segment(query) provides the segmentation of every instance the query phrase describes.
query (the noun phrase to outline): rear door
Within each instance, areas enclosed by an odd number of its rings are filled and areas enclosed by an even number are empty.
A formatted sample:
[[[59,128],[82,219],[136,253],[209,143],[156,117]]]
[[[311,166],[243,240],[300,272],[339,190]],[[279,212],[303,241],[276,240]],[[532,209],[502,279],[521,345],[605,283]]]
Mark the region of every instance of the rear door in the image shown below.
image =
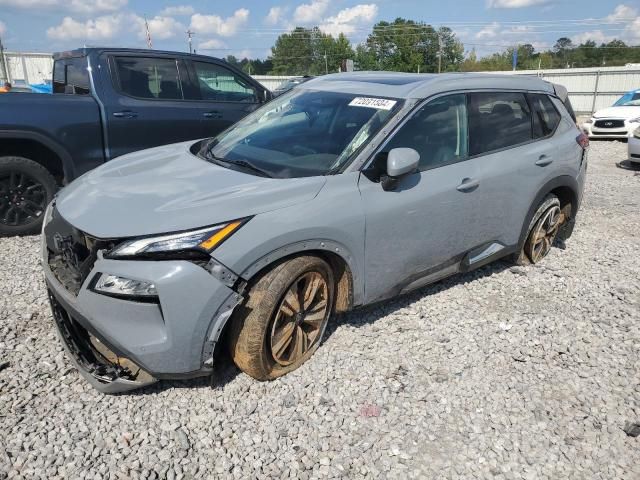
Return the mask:
[[[109,61],[112,83],[112,89],[105,89],[104,108],[108,125],[108,140],[111,158],[135,151],[161,145],[199,138],[200,119],[192,101],[185,98],[185,87],[189,82],[185,64],[179,58],[168,56],[119,54],[110,56]]]
[[[468,94],[470,142],[470,154],[477,167],[477,179],[479,184],[477,200],[482,207],[474,218],[473,227],[482,243],[497,242],[504,247],[514,247],[518,242],[521,228],[533,199],[552,171],[550,167],[557,159],[559,152],[553,151],[552,144],[541,140],[554,133],[547,131],[534,134],[534,117],[524,92],[473,92]]]
[[[193,103],[194,113],[199,119],[199,137],[209,137],[214,136],[232,125],[257,108],[264,99],[264,89],[254,82],[251,78],[220,61],[198,59],[187,61],[192,82],[190,93]]]

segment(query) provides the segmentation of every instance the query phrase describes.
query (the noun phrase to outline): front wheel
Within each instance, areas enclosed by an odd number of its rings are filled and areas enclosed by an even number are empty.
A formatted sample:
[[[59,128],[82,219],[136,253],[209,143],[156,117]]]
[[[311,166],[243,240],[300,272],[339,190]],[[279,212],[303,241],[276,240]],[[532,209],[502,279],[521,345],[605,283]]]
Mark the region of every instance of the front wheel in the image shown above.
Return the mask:
[[[315,351],[320,343],[333,309],[335,294],[335,285],[333,273],[329,265],[319,257],[303,256],[283,262],[264,275],[249,291],[248,299],[233,316],[229,342],[231,356],[238,367],[257,380],[270,380],[283,375],[301,366]]]
[[[48,204],[52,200],[57,188],[55,180],[51,174],[41,165],[32,160],[22,157],[6,156],[0,158],[0,236],[8,236],[34,234],[39,233],[41,228],[45,210]]]

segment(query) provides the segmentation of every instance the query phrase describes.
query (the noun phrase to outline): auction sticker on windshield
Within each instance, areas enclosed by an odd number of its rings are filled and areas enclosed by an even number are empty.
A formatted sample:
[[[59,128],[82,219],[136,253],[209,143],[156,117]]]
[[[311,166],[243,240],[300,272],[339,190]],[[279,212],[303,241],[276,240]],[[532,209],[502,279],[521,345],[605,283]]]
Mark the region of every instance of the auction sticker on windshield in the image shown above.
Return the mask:
[[[349,106],[365,107],[369,108],[373,108],[385,110],[391,110],[397,102],[393,100],[379,98],[363,97],[355,97],[349,104]]]

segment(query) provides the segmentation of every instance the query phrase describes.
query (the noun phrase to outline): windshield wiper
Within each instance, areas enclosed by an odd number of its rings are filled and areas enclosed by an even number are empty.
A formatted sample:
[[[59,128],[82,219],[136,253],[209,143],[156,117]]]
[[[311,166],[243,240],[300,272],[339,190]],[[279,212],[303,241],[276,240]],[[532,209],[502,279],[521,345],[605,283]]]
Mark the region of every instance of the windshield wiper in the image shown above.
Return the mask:
[[[209,155],[210,159],[223,166],[226,166],[223,164],[238,166],[251,171],[257,173],[261,176],[269,178],[273,178],[273,175],[262,169],[245,160],[229,160],[214,156],[209,150]]]

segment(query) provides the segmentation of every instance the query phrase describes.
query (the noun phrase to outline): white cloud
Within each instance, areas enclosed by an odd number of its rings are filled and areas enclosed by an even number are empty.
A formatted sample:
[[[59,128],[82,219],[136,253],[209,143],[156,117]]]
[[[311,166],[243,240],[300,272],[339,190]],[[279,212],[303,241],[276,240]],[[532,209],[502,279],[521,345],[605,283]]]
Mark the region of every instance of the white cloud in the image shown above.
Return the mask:
[[[119,15],[109,15],[83,21],[77,21],[70,17],[65,17],[62,21],[60,25],[47,29],[47,36],[52,39],[57,40],[105,40],[114,38],[120,32],[123,21],[123,16]]]
[[[630,45],[635,45],[640,44],[640,13],[638,9],[624,4],[621,4],[616,6],[612,13],[604,18],[608,24],[615,24],[622,28],[622,31],[612,35],[604,32],[600,29],[584,32],[571,37],[572,41],[576,44],[583,43],[588,40],[594,40],[596,44],[607,43],[615,39],[621,40]]]
[[[339,33],[350,34],[354,32],[358,26],[372,22],[378,14],[378,8],[376,4],[360,4],[353,7],[344,9],[339,12],[335,15],[324,20],[320,27],[323,32],[338,36]]]
[[[264,20],[265,23],[271,25],[275,25],[279,23],[282,19],[286,9],[282,7],[277,6],[275,7],[271,7],[267,15]]]
[[[220,40],[216,39],[212,39],[205,41],[198,44],[198,50],[207,50],[224,49],[228,46],[225,43]]]
[[[225,18],[215,15],[210,15],[194,14],[191,18],[191,23],[190,28],[197,33],[208,34],[215,34],[223,36],[231,36],[235,34],[239,28],[247,23],[250,11],[248,9],[242,8],[235,11],[233,16]]]
[[[177,6],[172,6],[164,8],[160,13],[161,16],[188,16],[192,15],[196,12],[193,6],[187,5],[181,5]]]
[[[521,8],[534,6],[549,3],[550,0],[488,0],[487,3],[488,8]]]
[[[486,26],[476,33],[475,36],[476,39],[489,39],[494,38],[498,35],[500,28],[500,23],[494,22],[491,24]]]
[[[312,0],[312,2],[308,4],[301,4],[295,9],[293,19],[294,23],[306,24],[320,21],[322,18],[329,5],[329,0]]]
[[[186,27],[172,17],[166,16],[155,16],[155,17],[147,20],[152,41],[171,38],[186,30]],[[138,37],[141,39],[146,39],[146,29],[143,17],[135,16],[134,21],[137,25],[138,31]]]
[[[128,0],[0,0],[0,6],[15,8],[26,9],[62,8],[70,11],[77,15],[111,12],[115,12],[123,8],[128,4]]]

